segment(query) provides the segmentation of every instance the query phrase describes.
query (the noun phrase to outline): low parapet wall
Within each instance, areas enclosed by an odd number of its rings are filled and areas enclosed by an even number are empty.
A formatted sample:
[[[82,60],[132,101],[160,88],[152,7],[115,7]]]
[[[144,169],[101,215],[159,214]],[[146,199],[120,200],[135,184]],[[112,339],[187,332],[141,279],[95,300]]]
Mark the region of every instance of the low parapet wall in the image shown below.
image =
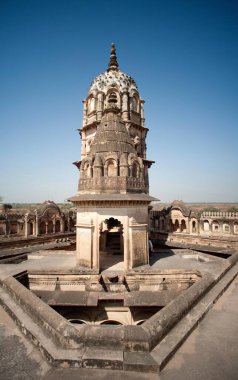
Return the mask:
[[[0,249],[15,247],[21,247],[25,245],[34,245],[46,243],[62,238],[70,238],[75,239],[76,235],[75,232],[67,232],[63,233],[59,233],[46,235],[33,236],[29,236],[28,238],[17,236],[19,237],[14,237],[10,236],[9,238],[4,237],[0,237]]]
[[[125,350],[140,351],[150,351],[186,313],[219,279],[210,274],[205,274],[202,278],[189,288],[179,295],[172,301],[148,320],[141,326],[119,326],[112,329],[110,326],[89,326],[83,325],[77,328],[75,327],[21,284],[14,278],[9,276],[0,280],[2,286],[32,318],[40,324],[47,334],[51,335],[62,347],[75,348],[79,347],[83,343],[89,345],[103,346],[107,347],[112,346]],[[227,260],[226,270],[221,273],[220,278],[238,259],[238,253],[229,260]]]
[[[211,248],[226,249],[238,249],[238,236],[228,236],[196,235],[181,233],[173,233],[159,232],[155,232],[152,239],[154,243],[164,243],[162,244],[171,243],[181,243],[186,245],[187,247],[192,246],[202,246]]]

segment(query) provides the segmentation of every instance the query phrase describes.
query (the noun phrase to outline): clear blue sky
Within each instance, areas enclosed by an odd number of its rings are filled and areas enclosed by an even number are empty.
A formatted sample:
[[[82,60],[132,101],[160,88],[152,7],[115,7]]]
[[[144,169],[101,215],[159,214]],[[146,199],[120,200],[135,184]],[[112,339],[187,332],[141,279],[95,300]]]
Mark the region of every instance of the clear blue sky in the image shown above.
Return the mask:
[[[91,81],[107,68],[111,43],[116,42],[118,59],[121,70],[131,75],[137,82],[141,96],[146,100],[145,109],[146,125],[150,130],[147,141],[148,149],[148,158],[156,161],[150,172],[150,193],[165,202],[181,199],[185,201],[202,201],[238,202],[238,2],[227,0],[176,0],[156,1],[148,0],[92,1],[56,0],[0,0],[0,44],[1,48],[0,71],[0,192],[6,202],[40,202],[48,199],[60,202],[77,192],[78,172],[72,162],[80,158],[80,138],[76,129],[82,127],[82,101],[87,94]]]

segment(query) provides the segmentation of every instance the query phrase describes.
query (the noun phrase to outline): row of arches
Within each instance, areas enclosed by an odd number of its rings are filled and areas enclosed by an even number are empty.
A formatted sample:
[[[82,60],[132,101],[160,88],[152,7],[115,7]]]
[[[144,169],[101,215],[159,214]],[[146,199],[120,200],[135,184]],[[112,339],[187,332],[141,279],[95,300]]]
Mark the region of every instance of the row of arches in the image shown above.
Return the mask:
[[[161,310],[163,306],[144,306],[143,308],[134,306],[135,307],[129,307],[123,306],[121,300],[119,303],[112,299],[107,299],[107,301],[103,301],[99,302],[98,306],[89,306],[91,307],[74,305],[70,306],[56,305],[52,305],[52,308],[56,311],[72,324],[84,325],[120,325],[124,326],[129,325],[140,325],[160,310]]]
[[[169,219],[169,225],[167,225],[167,220],[164,218],[160,218],[162,219],[154,218],[152,224],[152,228],[159,229],[163,231],[176,232],[186,232],[187,230],[187,224],[185,220],[186,219],[178,220],[180,219],[175,219],[174,221],[171,219]],[[196,221],[195,223],[193,220],[192,225],[193,230],[196,230]]]
[[[137,92],[134,92],[130,95],[125,93],[121,95],[115,88],[108,90],[107,94],[100,92],[97,94],[91,93],[86,102],[86,114],[89,115],[97,111],[102,111],[107,108],[110,102],[112,97],[115,99],[114,101],[118,108],[135,112],[140,113],[141,111],[141,105],[139,96]]]
[[[32,220],[25,222],[21,221],[9,221],[6,226],[6,222],[0,225],[0,235],[18,235],[33,236],[51,234],[70,231],[74,230],[74,226],[75,222],[71,217],[67,220],[66,218],[64,221],[59,219],[54,221],[52,220],[46,221],[48,220],[44,220],[37,222]]]
[[[81,167],[81,179],[91,178],[100,176],[105,177],[130,176],[128,177],[141,178],[143,172],[139,162],[134,160],[132,164],[127,167],[123,163],[123,165],[113,158],[111,158],[106,160],[104,165],[99,163],[95,169],[95,167],[90,160],[86,160]]]
[[[45,221],[41,221],[39,225],[39,234],[44,234],[49,233],[47,234],[56,233],[60,232],[61,228],[61,224],[60,220],[56,220],[54,224],[52,220],[51,220],[47,222]]]
[[[104,325],[127,325],[120,321],[114,320],[106,320],[101,322],[95,323],[90,322],[80,319],[69,319],[69,322],[73,323],[71,324],[76,324],[80,325],[84,324],[87,325],[91,324]],[[146,321],[144,320],[140,320],[133,324],[135,325],[141,325]]]
[[[234,223],[226,221],[225,222],[223,221],[213,220],[212,222],[208,220],[204,220],[203,223],[203,231],[206,233],[211,233],[209,232],[216,233],[222,233],[227,234],[231,233],[238,234],[238,222],[234,222]]]
[[[153,217],[151,223],[151,227],[156,230],[171,232],[192,233],[203,233],[226,234],[238,234],[238,222],[231,221],[207,220],[198,221],[197,219],[194,219],[187,221],[184,219],[174,219],[176,220],[168,219],[163,216],[161,217]]]

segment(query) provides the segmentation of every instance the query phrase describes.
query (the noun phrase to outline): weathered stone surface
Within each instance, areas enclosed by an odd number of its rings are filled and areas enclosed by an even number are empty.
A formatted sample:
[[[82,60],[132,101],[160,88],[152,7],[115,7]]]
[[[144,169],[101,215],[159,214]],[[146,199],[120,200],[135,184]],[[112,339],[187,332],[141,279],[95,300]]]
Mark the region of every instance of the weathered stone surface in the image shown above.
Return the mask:
[[[85,352],[83,356],[83,360],[82,365],[85,368],[99,368],[114,369],[118,369],[122,370],[123,368],[123,351],[115,350],[105,350],[101,348],[96,349],[98,348],[89,347]]]
[[[157,313],[148,320],[143,324],[143,329],[149,334],[150,346],[151,350],[165,335],[181,318],[204,293],[206,291],[211,287],[214,282],[214,277],[210,274],[206,274],[203,278],[181,294],[172,301],[165,307],[161,311]]]
[[[144,353],[138,352],[125,352],[124,355],[124,370],[140,371],[145,372],[158,372],[158,365],[157,363],[149,353],[143,352]]]

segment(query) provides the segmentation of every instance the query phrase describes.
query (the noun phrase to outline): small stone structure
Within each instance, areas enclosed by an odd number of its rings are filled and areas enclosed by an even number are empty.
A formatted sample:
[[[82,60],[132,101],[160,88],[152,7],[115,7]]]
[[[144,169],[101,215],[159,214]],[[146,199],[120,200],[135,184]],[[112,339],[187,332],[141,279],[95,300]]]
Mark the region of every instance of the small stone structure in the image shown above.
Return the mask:
[[[183,242],[195,244],[201,244],[232,248],[238,248],[238,209],[237,205],[233,206],[226,205],[219,208],[219,205],[215,204],[209,206],[204,204],[196,205],[188,205],[181,201],[175,201],[166,207],[155,204],[150,213],[150,230],[151,236],[155,239],[162,239],[162,240]]]
[[[129,76],[119,70],[114,43],[111,49],[110,60],[108,70],[94,79],[84,104],[83,128],[79,130],[82,140],[82,159],[74,163],[80,171],[80,177],[77,195],[69,199],[77,208],[77,256],[79,265],[96,270],[100,270],[100,252],[111,252],[123,255],[124,269],[128,269],[143,265],[148,264],[148,205],[154,199],[148,195],[149,187],[148,170],[153,162],[146,159],[146,144],[145,140],[148,130],[144,126],[143,101],[140,97],[135,81]]]
[[[73,209],[67,209],[61,210],[57,204],[52,201],[46,201],[35,209],[11,209],[7,210],[3,208],[0,212],[0,237],[26,237],[24,238],[53,234],[68,232],[72,232],[75,228],[76,214]]]

